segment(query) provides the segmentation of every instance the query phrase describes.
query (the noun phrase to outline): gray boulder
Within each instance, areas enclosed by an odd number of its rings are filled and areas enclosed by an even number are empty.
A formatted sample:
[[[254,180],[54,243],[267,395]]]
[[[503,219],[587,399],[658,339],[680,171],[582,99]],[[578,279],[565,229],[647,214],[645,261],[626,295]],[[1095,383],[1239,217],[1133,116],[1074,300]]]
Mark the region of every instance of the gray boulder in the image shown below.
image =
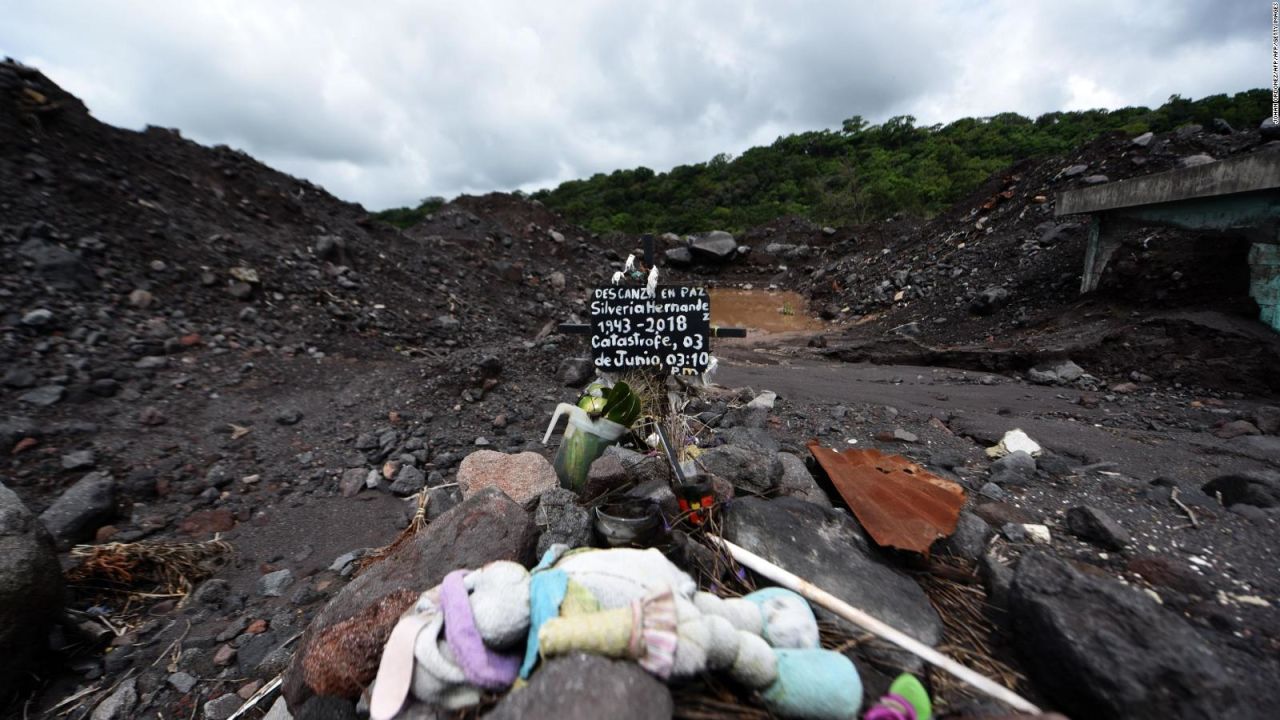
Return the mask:
[[[1140,592],[1112,580],[1080,573],[1061,560],[1041,552],[1030,552],[1018,563],[1009,592],[1009,612],[1014,631],[1013,638],[1038,688],[1071,717],[1108,719],[1157,719],[1237,716],[1239,703],[1231,679],[1218,658],[1183,619]]]
[[[1041,385],[1053,385],[1058,383],[1059,379],[1057,375],[1050,370],[1038,368],[1033,368],[1028,371],[1027,379],[1034,384]]]
[[[259,594],[267,597],[279,597],[283,595],[285,590],[294,583],[294,578],[292,572],[288,569],[282,569],[261,576],[258,581],[258,590]]]
[[[971,512],[962,509],[955,530],[949,537],[939,540],[936,546],[944,552],[959,557],[975,561],[984,556],[988,541],[992,534],[992,530],[986,521]]]
[[[1260,406],[1253,411],[1253,424],[1263,433],[1269,435],[1276,435],[1280,434],[1280,407],[1274,406]]]
[[[1280,472],[1265,470],[1256,470],[1224,475],[1214,479],[1205,484],[1202,489],[1208,496],[1215,497],[1221,493],[1223,503],[1228,506],[1244,504],[1262,508],[1280,507]]]
[[[977,294],[971,302],[969,308],[970,312],[976,315],[983,316],[990,315],[1009,303],[1011,293],[1005,288],[996,286],[987,288]]]
[[[46,635],[63,607],[64,597],[63,576],[52,540],[42,525],[10,489],[0,483],[0,688],[17,687],[41,659],[41,650],[47,646]]]
[[[114,516],[115,508],[116,483],[110,474],[103,472],[93,472],[85,476],[70,487],[47,509],[40,516],[40,520],[50,533],[59,549],[66,550],[76,543],[88,539],[96,529]]]
[[[665,250],[664,254],[669,264],[676,265],[687,265],[693,262],[693,257],[691,251],[685,247],[676,247]]]
[[[1261,136],[1264,141],[1276,140],[1280,140],[1280,125],[1276,124],[1271,117],[1267,117],[1261,123],[1259,127]]]
[[[346,242],[341,236],[333,235],[321,235],[316,238],[314,248],[314,252],[316,256],[322,259],[340,259],[345,254],[346,248]]]
[[[33,264],[37,273],[52,285],[64,289],[71,289],[76,287],[91,288],[96,287],[97,279],[92,269],[84,263],[78,254],[59,245],[37,238],[30,238],[18,247],[18,254]]]
[[[131,720],[134,716],[134,711],[139,699],[137,688],[137,679],[132,677],[126,680],[110,695],[95,707],[89,720]]]
[[[37,437],[41,434],[40,430],[33,420],[24,416],[11,415],[0,421],[0,452],[9,453],[14,445],[26,437]]]
[[[595,375],[595,368],[590,358],[565,358],[560,364],[556,374],[556,379],[567,387],[580,388],[586,385]]]
[[[743,406],[731,408],[726,411],[721,419],[719,424],[721,428],[727,428],[740,427],[762,429],[766,428],[770,412],[769,408],[757,406],[743,405]]]
[[[715,261],[725,261],[731,259],[738,249],[738,244],[732,235],[723,231],[712,231],[695,236],[690,246],[691,251],[696,255]]]
[[[833,507],[829,498],[819,485],[803,460],[792,453],[780,452],[777,456],[781,464],[782,472],[778,485],[780,495],[795,497],[828,509]]]
[[[1082,539],[1110,550],[1122,550],[1131,543],[1130,534],[1116,521],[1100,509],[1089,506],[1079,506],[1068,509],[1066,516],[1068,531]]]
[[[734,486],[751,493],[763,494],[776,487],[782,475],[782,465],[776,452],[770,453],[758,448],[737,444],[719,446],[702,453],[697,460],[704,470],[728,481]]]
[[[673,716],[674,704],[668,686],[651,675],[634,662],[612,660],[595,655],[578,653],[552,659],[531,676],[530,685],[521,691],[508,693],[487,717],[493,720],[595,720],[604,716],[616,720],[667,720]]]
[[[1062,381],[1068,383],[1074,382],[1082,377],[1085,373],[1083,368],[1070,360],[1064,360],[1052,366],[1051,371]]]
[[[534,515],[535,523],[542,531],[536,547],[536,553],[539,557],[554,544],[565,544],[571,548],[589,546],[592,538],[592,523],[588,511],[579,504],[577,494],[564,488],[556,488],[543,493],[540,497],[538,507]]]
[[[736,499],[725,514],[724,535],[728,540],[781,566],[928,645],[936,645],[942,638],[943,628],[940,618],[915,580],[884,563],[851,517],[844,513],[826,509],[793,497],[782,497],[770,500],[747,497]],[[906,653],[887,648],[867,649],[868,654],[908,671],[916,670],[922,661]]]
[[[628,482],[628,476],[625,468],[617,455],[612,455],[606,454],[595,460],[590,467],[583,493],[584,499],[591,499],[624,485]]]
[[[45,385],[33,389],[19,396],[18,400],[38,407],[49,407],[61,401],[65,395],[65,388],[59,385]]]
[[[490,487],[479,491],[427,525],[424,530],[367,569],[342,589],[316,616],[299,642],[294,659],[284,676],[283,692],[291,709],[298,710],[312,695],[329,695],[354,699],[375,677],[381,648],[400,614],[414,603],[420,591],[438,584],[448,572],[458,568],[476,568],[494,560],[511,560],[528,564],[534,560],[535,530],[531,515],[497,488]]]
[[[421,470],[410,465],[405,465],[400,468],[390,488],[391,492],[399,496],[408,496],[419,492],[426,484],[426,476]]]
[[[628,478],[638,485],[653,481],[666,482],[671,480],[672,471],[667,460],[663,457],[656,455],[644,455],[631,450],[614,445],[606,449],[604,456],[616,457],[620,462]]]
[[[772,455],[780,452],[781,446],[773,434],[763,428],[745,427],[733,427],[721,430],[716,434],[728,445],[739,445],[760,452]]]
[[[1009,485],[1020,486],[1028,484],[1036,477],[1037,465],[1035,458],[1024,451],[1019,450],[1008,454],[992,463],[990,475],[990,481],[1001,486]]]
[[[1180,158],[1179,165],[1184,168],[1189,168],[1212,163],[1217,161],[1213,156],[1203,153],[1193,155]]]

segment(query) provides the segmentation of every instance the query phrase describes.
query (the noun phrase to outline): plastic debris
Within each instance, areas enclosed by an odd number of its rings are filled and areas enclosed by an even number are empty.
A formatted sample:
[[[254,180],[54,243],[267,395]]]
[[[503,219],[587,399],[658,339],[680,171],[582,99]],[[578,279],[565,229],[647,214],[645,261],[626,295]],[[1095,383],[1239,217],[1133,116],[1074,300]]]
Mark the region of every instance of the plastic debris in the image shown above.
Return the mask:
[[[926,690],[917,678],[905,673],[898,676],[891,685],[887,693],[864,715],[863,720],[930,720],[932,716],[932,704]]]
[[[1005,433],[1000,442],[985,451],[989,458],[998,458],[1017,451],[1023,451],[1034,457],[1038,457],[1042,451],[1041,446],[1020,429],[1015,429]]]
[[[561,444],[553,461],[553,466],[563,487],[580,493],[584,487],[591,464],[602,455],[607,448],[615,443],[639,417],[641,411],[639,399],[626,383],[618,382],[603,398],[603,403],[597,403],[592,395],[588,407],[599,407],[600,417],[596,418],[583,407],[562,403],[557,406],[543,439],[543,445],[549,441],[561,416],[568,415],[569,419]]]

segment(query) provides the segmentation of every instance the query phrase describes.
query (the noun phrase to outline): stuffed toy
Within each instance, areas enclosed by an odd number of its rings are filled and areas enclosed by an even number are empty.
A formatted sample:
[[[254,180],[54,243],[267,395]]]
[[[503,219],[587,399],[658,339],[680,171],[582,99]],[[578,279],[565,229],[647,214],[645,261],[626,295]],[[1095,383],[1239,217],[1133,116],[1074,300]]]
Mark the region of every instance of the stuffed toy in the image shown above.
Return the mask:
[[[816,619],[806,600],[787,589],[767,588],[741,598],[724,598],[697,590],[694,580],[655,549],[573,550],[555,545],[531,573],[513,562],[496,562],[476,571],[454,571],[438,586],[422,594],[415,606],[400,619],[385,647],[370,705],[372,720],[392,720],[409,695],[432,706],[453,710],[477,703],[483,691],[505,691],[529,676],[539,658],[584,652],[633,661],[655,676],[668,681],[690,678],[704,672],[721,672],[744,686],[758,690],[769,710],[783,717],[841,720],[856,718],[862,700],[862,684],[853,663],[839,653],[820,649]]]

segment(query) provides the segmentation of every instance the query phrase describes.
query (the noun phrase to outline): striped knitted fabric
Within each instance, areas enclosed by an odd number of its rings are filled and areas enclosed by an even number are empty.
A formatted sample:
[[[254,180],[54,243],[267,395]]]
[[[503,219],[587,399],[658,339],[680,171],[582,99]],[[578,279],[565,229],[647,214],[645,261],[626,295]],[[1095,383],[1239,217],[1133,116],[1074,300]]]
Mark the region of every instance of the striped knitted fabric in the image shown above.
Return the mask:
[[[665,681],[670,676],[673,665],[678,638],[676,630],[677,624],[677,614],[672,591],[669,589],[642,601],[634,601],[633,606],[635,615],[640,621],[637,629],[632,632],[639,636],[637,659],[641,667]]]

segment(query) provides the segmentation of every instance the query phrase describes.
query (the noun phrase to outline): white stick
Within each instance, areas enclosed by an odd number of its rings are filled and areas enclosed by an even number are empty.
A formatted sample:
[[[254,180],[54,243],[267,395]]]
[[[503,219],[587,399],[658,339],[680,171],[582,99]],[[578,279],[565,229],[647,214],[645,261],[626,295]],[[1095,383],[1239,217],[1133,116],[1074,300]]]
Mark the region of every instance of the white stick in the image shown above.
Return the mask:
[[[858,609],[804,579],[749,551],[709,532],[708,537],[722,544],[738,562],[765,577],[799,594],[951,674],[987,694],[1022,712],[1041,714],[1040,708],[996,682],[974,671]]]
[[[238,708],[227,720],[235,720],[252,708],[273,692],[277,688],[281,686],[283,681],[283,675],[278,675],[261,688]]]

